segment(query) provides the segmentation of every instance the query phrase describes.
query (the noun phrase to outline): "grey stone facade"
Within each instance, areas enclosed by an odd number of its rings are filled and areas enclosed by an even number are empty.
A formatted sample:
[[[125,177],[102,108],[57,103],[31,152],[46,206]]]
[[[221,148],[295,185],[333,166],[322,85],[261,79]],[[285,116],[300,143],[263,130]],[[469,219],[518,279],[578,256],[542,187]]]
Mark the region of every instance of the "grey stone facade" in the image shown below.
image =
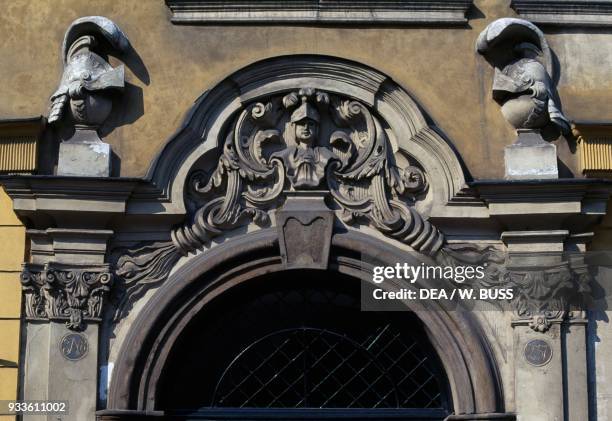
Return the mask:
[[[426,300],[421,309],[406,301],[405,307],[418,313],[447,375],[452,403],[445,420],[588,420],[593,391],[589,369],[601,359],[587,348],[589,315],[559,298],[558,290],[578,291],[587,280],[584,262],[563,252],[584,252],[596,225],[605,214],[612,186],[607,180],[559,178],[556,147],[545,141],[539,130],[570,128],[555,92],[552,56],[544,34],[531,23],[516,19],[500,19],[485,29],[476,44],[486,70],[495,71],[493,93],[507,121],[517,130],[517,142],[506,149],[506,180],[472,180],[452,143],[402,86],[372,67],[343,59],[314,55],[273,57],[250,65],[227,76],[200,97],[175,135],[169,139],[143,178],[109,177],[110,148],[104,149],[104,165],[93,165],[90,145],[77,139],[60,144],[57,174],[5,176],[0,179],[28,230],[30,258],[24,265],[22,280],[25,302],[23,400],[69,400],[73,406],[63,421],[149,419],[169,417],[160,389],[169,356],[181,333],[215,296],[259,277],[299,270],[326,271],[364,281],[371,272],[370,259],[392,266],[399,261],[430,265],[486,264],[499,272],[489,280],[510,282],[521,295],[507,308],[495,311],[452,312],[433,300]],[[94,19],[93,33],[101,33],[127,48],[127,38],[108,20]],[[61,90],[52,99],[55,109],[78,99]],[[95,55],[96,62],[114,75],[116,70]],[[86,96],[98,90],[78,80]],[[119,88],[124,78],[110,77],[110,87]],[[186,2],[168,2],[174,12]],[[78,35],[89,38],[90,24]],[[192,2],[205,9],[208,2]]]

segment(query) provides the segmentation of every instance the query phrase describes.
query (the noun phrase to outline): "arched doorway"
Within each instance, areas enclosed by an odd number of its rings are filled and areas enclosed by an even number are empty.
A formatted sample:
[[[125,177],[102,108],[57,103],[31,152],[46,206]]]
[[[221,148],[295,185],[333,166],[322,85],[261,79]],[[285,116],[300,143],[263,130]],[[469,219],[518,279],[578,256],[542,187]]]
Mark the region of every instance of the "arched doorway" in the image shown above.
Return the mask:
[[[402,414],[405,419],[442,419],[451,412],[449,388],[443,367],[424,330],[421,321],[411,312],[360,312],[360,281],[333,271],[291,270],[261,276],[227,291],[209,303],[184,329],[170,353],[159,382],[157,405],[168,412],[186,410],[202,415],[213,413],[228,417],[230,413],[241,419],[254,413],[267,414],[272,417],[281,409],[297,418],[305,418],[305,409],[317,418],[333,407],[339,416],[356,415],[371,415],[381,419],[392,413]]]
[[[405,306],[415,314],[372,316],[362,320],[363,332],[340,322],[343,318],[357,317],[329,302],[324,310],[311,303],[300,311],[277,314],[265,329],[229,327],[238,334],[220,341],[205,323],[228,319],[215,309],[219,300],[228,300],[224,309],[245,309],[243,287],[251,290],[247,297],[264,297],[283,277],[296,278],[330,278],[311,294],[336,294],[343,279],[353,288],[371,277],[367,262],[376,261],[383,265],[431,263],[447,245],[443,231],[429,219],[434,214],[448,222],[464,216],[456,198],[466,180],[461,161],[449,143],[428,120],[408,93],[384,74],[358,63],[325,56],[291,56],[266,59],[235,72],[198,100],[184,126],[167,144],[147,175],[164,197],[164,202],[146,202],[148,210],[163,208],[168,218],[170,240],[126,250],[118,261],[118,273],[133,286],[163,284],[119,330],[122,335],[113,346],[113,374],[104,419],[122,419],[123,414],[149,417],[185,409],[196,419],[206,410],[205,419],[259,419],[307,417],[341,417],[353,405],[362,407],[361,418],[375,419],[417,417],[432,419],[477,414],[477,419],[507,419],[496,365],[485,336],[473,315],[445,311],[435,301]],[[437,387],[430,400],[411,402],[409,390],[371,355],[374,344],[367,339],[385,327],[395,328],[404,342],[418,340],[428,354]],[[308,370],[327,350],[342,348],[347,355],[358,355],[364,370],[350,368],[341,361],[333,366],[348,370],[337,382],[355,397],[354,373],[371,369],[369,384],[380,377],[393,399],[338,400],[328,386],[325,394],[314,399],[312,394],[321,391],[322,372]],[[289,358],[292,377],[288,381],[278,363],[257,377],[266,387],[251,390],[252,399],[239,400],[241,381],[259,383],[251,373],[260,365],[262,355],[272,355],[283,344],[301,344],[311,355],[305,360],[299,350]],[[282,401],[299,413],[275,406],[284,395],[277,383],[291,385],[297,379],[303,382],[295,398]],[[313,317],[321,312],[343,314],[338,318],[314,323]],[[415,376],[406,381],[422,387],[424,377]],[[256,412],[247,414],[226,409],[248,407]],[[327,349],[310,349],[309,344],[329,343]],[[205,379],[194,387],[189,376]],[[196,340],[198,331],[205,331],[204,342]],[[266,393],[273,395],[272,402],[259,397]],[[215,370],[201,364],[214,360]],[[410,371],[415,367],[403,362],[401,368]],[[303,279],[301,288],[316,286]]]
[[[356,231],[335,234],[332,239],[328,270],[286,271],[279,255],[277,230],[266,229],[238,237],[192,258],[172,275],[140,312],[123,341],[115,367],[109,395],[108,414],[171,414],[191,419],[320,419],[323,411],[329,419],[346,417],[351,405],[361,412],[357,419],[436,419],[444,419],[446,414],[482,414],[503,411],[503,401],[495,363],[477,324],[468,314],[443,312],[432,303],[430,309],[392,314],[359,313],[356,290],[364,275],[362,258],[378,257],[390,262],[406,259],[405,252],[382,240]],[[249,382],[250,389],[260,382],[276,389],[262,389],[262,393],[283,396],[279,385],[304,379],[315,364],[330,349],[341,349],[345,360],[337,359],[334,367],[315,372],[284,404],[298,409],[276,407],[274,399],[239,400],[245,394],[235,386]],[[405,353],[417,346],[421,350],[395,370],[414,372],[405,379],[389,372],[389,360],[401,362],[401,358],[380,354],[371,338],[386,328],[402,339]],[[250,374],[269,356],[281,356],[273,351],[283,344],[294,350],[292,356],[286,352],[293,380],[283,377],[278,361],[255,378]],[[311,404],[301,402],[299,394],[308,396],[325,377],[324,371],[332,371],[336,366],[344,371],[332,393],[330,384]],[[257,318],[266,312],[247,315],[249,301],[255,306],[277,296],[276,313],[268,314],[265,327],[257,326]],[[361,401],[349,400],[366,383],[374,384],[380,376],[380,388]],[[312,360],[302,359],[294,344],[312,343],[314,348],[306,347]],[[299,304],[290,301],[283,311],[278,304],[291,294],[298,303],[305,294],[310,297]],[[350,382],[357,372],[369,376],[362,385]],[[335,401],[338,383],[346,388],[347,394]],[[356,369],[357,361],[343,364],[348,355],[362,364]],[[389,399],[376,400],[375,396],[388,393]],[[232,320],[232,310],[243,314]],[[240,406],[252,408],[252,412],[244,413]],[[427,393],[416,396],[425,386]],[[414,363],[427,355],[422,364]]]

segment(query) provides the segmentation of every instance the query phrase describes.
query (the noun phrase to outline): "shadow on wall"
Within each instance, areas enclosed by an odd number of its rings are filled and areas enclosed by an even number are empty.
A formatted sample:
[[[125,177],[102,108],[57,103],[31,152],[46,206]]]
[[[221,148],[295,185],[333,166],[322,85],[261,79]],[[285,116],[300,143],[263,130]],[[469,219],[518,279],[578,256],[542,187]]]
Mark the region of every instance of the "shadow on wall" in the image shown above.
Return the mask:
[[[113,105],[113,112],[99,130],[98,132],[101,137],[105,137],[109,134],[116,128],[134,123],[144,114],[144,101],[142,88],[126,81],[123,92],[120,98],[114,98]],[[150,85],[150,77],[147,68],[139,55],[132,45],[130,45],[123,54],[116,55],[116,58],[120,59],[143,84],[147,86]]]

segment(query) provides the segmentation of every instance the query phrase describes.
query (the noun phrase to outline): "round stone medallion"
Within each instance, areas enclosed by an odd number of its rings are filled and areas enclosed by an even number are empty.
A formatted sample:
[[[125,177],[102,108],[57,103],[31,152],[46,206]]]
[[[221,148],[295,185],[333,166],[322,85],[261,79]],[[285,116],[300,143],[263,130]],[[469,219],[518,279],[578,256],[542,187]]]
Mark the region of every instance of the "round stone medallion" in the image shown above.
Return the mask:
[[[524,355],[527,362],[532,365],[537,366],[543,366],[547,364],[552,358],[552,349],[548,342],[540,339],[535,339],[537,340],[532,340],[527,343],[524,350]]]
[[[84,335],[77,333],[71,333],[66,335],[61,339],[60,344],[60,350],[63,357],[68,360],[72,361],[76,361],[81,359],[87,354],[88,350],[88,343],[87,339]]]

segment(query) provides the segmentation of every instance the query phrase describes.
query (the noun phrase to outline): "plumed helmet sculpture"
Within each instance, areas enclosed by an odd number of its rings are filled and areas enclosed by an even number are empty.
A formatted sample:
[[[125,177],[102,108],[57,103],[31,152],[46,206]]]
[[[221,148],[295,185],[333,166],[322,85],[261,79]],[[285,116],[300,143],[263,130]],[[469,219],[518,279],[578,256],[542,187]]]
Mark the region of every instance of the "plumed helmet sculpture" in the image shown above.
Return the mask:
[[[496,69],[493,84],[493,99],[501,105],[503,114],[507,121],[517,129],[530,129],[539,130],[553,123],[563,133],[570,132],[570,123],[560,110],[553,82],[554,78],[551,54],[548,44],[541,30],[530,22],[515,18],[501,18],[489,24],[478,37],[476,45],[477,52],[484,56]]]
[[[89,16],[77,19],[70,26],[65,34],[62,46],[62,58],[64,69],[59,87],[51,97],[51,105],[48,118],[49,123],[59,122],[66,113],[66,107],[69,103],[71,115],[76,126],[86,127],[95,129],[107,118],[111,111],[112,101],[103,93],[108,90],[122,91],[124,87],[124,65],[114,68],[100,55],[101,51],[123,53],[129,49],[130,43],[125,35],[114,22],[104,17],[98,16]]]

